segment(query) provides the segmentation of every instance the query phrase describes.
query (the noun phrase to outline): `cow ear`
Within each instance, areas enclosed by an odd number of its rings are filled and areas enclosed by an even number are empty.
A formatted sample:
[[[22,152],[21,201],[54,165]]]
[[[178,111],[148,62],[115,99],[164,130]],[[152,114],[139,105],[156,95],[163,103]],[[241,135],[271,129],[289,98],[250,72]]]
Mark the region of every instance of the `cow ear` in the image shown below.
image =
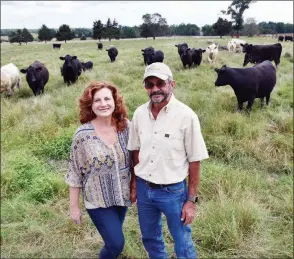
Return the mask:
[[[218,74],[220,71],[220,69],[216,68],[215,69],[215,70]]]
[[[144,52],[144,49],[141,49],[142,52]]]
[[[108,51],[108,49],[105,50]]]
[[[61,60],[65,60],[65,58],[64,57],[60,57]]]
[[[221,69],[221,71],[223,71],[228,67],[225,65],[223,65]]]
[[[174,46],[178,47],[178,45],[176,45]]]
[[[187,48],[187,50],[190,50],[190,48]]]
[[[201,51],[203,52],[203,53],[207,51],[205,49]]]
[[[42,67],[38,67],[37,69],[36,67],[36,72],[40,72],[42,69]]]
[[[21,69],[20,72],[24,74],[26,74],[27,70],[28,69]]]
[[[77,56],[73,56],[72,59],[77,59]]]
[[[240,45],[243,47],[245,45],[241,43]]]

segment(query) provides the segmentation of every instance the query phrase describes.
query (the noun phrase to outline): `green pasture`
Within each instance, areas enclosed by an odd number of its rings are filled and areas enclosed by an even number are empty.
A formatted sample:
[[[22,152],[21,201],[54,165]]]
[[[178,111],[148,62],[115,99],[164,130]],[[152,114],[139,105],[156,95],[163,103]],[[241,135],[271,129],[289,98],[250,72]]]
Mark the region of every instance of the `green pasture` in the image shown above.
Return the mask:
[[[130,119],[138,106],[149,100],[142,84],[142,79],[145,68],[141,49],[150,46],[163,51],[165,55],[164,63],[171,67],[176,83],[174,94],[177,98],[192,108],[199,116],[203,135],[211,157],[201,163],[200,203],[197,207],[197,216],[192,225],[193,237],[199,258],[293,258],[293,42],[284,42],[280,65],[277,70],[277,83],[272,93],[270,104],[261,109],[259,99],[255,100],[251,114],[237,112],[237,100],[230,86],[216,88],[214,84],[217,75],[213,68],[219,68],[224,64],[230,67],[242,67],[244,54],[219,51],[215,64],[209,64],[205,52],[201,64],[198,68],[183,69],[175,44],[186,42],[190,47],[205,48],[210,40],[226,46],[229,38],[218,39],[185,37],[176,38],[103,41],[104,46],[102,51],[98,50],[96,41],[69,41],[61,46],[61,50],[52,48],[52,42],[44,43],[13,44],[1,43],[1,66],[13,62],[19,69],[26,68],[37,59],[45,64],[51,74],[42,96],[35,97],[22,74],[22,85],[20,90],[16,89],[12,97],[8,100],[5,95],[1,96],[1,258],[97,258],[97,254],[103,243],[85,210],[82,225],[74,225],[69,218],[69,196],[68,187],[63,180],[67,169],[67,160],[72,137],[79,124],[78,117],[78,99],[85,87],[95,80],[111,81],[118,87],[128,108]],[[124,226],[126,242],[121,258],[147,258],[146,252],[143,247],[138,223],[136,206],[132,206],[128,211]],[[91,61],[95,64],[93,70],[82,74],[76,84],[68,86],[64,83],[59,70],[63,63],[58,57],[67,55],[76,55],[80,61]],[[173,242],[164,219],[163,233],[169,255],[173,258]],[[251,44],[270,44],[278,41],[271,38],[244,38]],[[112,64],[105,49],[111,45],[116,46],[119,53],[116,61]]]

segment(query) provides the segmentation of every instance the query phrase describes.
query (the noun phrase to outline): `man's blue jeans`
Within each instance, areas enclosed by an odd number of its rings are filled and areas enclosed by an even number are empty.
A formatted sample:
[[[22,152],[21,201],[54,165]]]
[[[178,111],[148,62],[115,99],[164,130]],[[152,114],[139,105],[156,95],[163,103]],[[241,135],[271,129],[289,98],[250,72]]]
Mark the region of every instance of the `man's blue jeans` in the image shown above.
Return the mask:
[[[189,225],[185,226],[181,220],[182,208],[187,199],[187,187],[185,181],[175,184],[169,187],[157,188],[150,188],[143,179],[137,178],[137,202],[140,228],[142,235],[142,239],[144,246],[147,251],[150,258],[154,259],[169,258],[165,249],[162,233],[162,224],[161,213],[163,213],[166,217],[169,230],[173,238],[175,246],[174,249],[178,259],[193,259],[197,258],[195,247],[191,235],[191,229]]]
[[[127,207],[117,206],[114,206],[106,208],[87,209],[89,215],[101,236],[105,244],[101,250],[99,254],[99,259],[114,259],[118,257],[121,253],[123,249],[125,241],[124,236],[122,231],[122,227],[125,217],[127,211]]]

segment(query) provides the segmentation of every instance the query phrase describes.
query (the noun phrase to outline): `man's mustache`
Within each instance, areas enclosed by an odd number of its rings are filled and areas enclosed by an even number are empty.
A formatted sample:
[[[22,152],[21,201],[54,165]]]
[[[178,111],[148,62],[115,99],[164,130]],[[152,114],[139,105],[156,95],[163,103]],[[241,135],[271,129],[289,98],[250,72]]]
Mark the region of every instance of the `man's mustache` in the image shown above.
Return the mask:
[[[150,94],[150,98],[151,97],[154,95],[164,95],[164,93],[162,92],[154,92]]]

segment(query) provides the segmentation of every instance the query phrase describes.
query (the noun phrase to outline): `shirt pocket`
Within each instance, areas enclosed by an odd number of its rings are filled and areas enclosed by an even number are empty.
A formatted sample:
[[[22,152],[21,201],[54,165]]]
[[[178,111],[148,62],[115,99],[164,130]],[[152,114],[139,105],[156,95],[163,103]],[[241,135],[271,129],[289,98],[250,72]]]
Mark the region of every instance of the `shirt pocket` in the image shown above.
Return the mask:
[[[164,159],[174,159],[178,157],[178,156],[182,156],[185,152],[184,139],[184,135],[179,132],[175,133],[169,134],[165,134],[163,142],[163,153]]]

